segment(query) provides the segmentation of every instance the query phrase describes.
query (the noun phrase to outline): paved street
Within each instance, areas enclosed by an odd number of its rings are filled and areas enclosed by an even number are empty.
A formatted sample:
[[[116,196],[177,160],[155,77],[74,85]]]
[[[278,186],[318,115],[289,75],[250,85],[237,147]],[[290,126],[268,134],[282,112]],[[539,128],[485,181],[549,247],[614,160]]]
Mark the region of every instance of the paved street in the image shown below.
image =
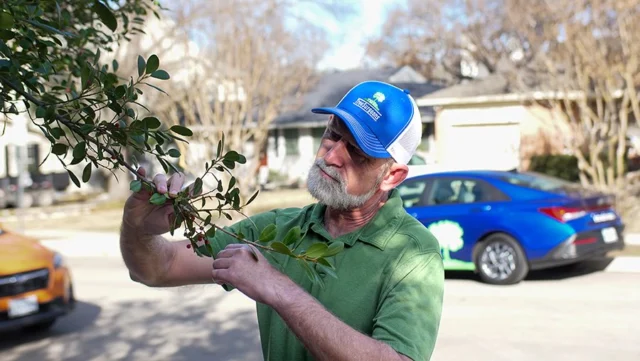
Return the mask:
[[[640,360],[640,344],[638,336],[640,329],[640,273],[600,272],[606,264],[594,263],[560,272],[537,272],[522,284],[512,287],[496,287],[484,285],[465,274],[449,274],[446,285],[446,302],[438,345],[433,360],[439,361],[562,360]],[[124,360],[261,360],[254,305],[236,291],[228,294],[213,285],[171,289],[150,289],[132,282],[119,259],[110,257],[88,258],[73,258],[68,261],[73,268],[79,304],[74,313],[59,321],[49,333],[38,335],[0,335],[0,360],[7,361],[73,360],[78,361]]]

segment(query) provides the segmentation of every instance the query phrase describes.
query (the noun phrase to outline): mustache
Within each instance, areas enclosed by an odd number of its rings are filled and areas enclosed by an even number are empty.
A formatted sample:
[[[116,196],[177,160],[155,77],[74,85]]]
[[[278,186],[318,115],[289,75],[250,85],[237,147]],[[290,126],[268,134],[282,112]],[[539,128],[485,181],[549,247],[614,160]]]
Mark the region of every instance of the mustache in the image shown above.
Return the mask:
[[[337,181],[341,184],[345,184],[340,174],[335,168],[328,166],[324,160],[323,159],[319,159],[315,161],[315,165],[319,168]]]

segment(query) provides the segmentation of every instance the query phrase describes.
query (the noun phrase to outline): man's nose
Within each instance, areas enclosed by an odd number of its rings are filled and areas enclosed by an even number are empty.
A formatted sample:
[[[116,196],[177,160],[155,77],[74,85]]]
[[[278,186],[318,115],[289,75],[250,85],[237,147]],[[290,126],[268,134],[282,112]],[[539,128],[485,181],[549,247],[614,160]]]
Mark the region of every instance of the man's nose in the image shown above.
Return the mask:
[[[327,165],[332,166],[341,167],[344,163],[344,161],[348,155],[346,141],[343,139],[339,139],[332,144],[330,148],[327,152],[324,157],[323,157]]]

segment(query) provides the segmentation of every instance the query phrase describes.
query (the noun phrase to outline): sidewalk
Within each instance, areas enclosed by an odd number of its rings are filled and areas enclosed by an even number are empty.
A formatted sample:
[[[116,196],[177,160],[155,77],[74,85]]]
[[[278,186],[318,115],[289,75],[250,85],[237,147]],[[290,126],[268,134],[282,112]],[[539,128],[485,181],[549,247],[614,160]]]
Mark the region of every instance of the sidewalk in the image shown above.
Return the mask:
[[[91,232],[65,231],[61,230],[51,231],[37,230],[35,231],[27,231],[26,235],[40,240],[43,245],[59,252],[66,257],[121,257],[119,242],[119,233],[111,232]],[[174,240],[183,239],[183,230],[176,230],[174,236],[167,234],[163,236],[170,240]]]

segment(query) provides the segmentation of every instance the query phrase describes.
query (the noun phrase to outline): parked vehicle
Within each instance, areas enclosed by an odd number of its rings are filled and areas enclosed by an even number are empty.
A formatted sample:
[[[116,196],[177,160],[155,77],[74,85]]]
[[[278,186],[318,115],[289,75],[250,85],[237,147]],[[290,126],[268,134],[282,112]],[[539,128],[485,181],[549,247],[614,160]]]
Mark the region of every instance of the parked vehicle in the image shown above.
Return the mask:
[[[71,272],[61,255],[41,245],[37,240],[15,233],[11,232],[0,226],[0,331],[11,331],[20,329],[35,330],[42,330],[50,328],[58,318],[73,310],[75,302]]]
[[[457,171],[432,173],[409,178],[398,186],[406,211],[424,224],[435,236],[441,245],[446,270],[467,270],[477,272],[483,281],[494,284],[515,284],[525,278],[529,271],[574,263],[594,257],[602,256],[612,250],[624,248],[623,232],[624,224],[614,208],[614,198],[610,195],[589,191],[575,184],[540,174],[503,171]]]

